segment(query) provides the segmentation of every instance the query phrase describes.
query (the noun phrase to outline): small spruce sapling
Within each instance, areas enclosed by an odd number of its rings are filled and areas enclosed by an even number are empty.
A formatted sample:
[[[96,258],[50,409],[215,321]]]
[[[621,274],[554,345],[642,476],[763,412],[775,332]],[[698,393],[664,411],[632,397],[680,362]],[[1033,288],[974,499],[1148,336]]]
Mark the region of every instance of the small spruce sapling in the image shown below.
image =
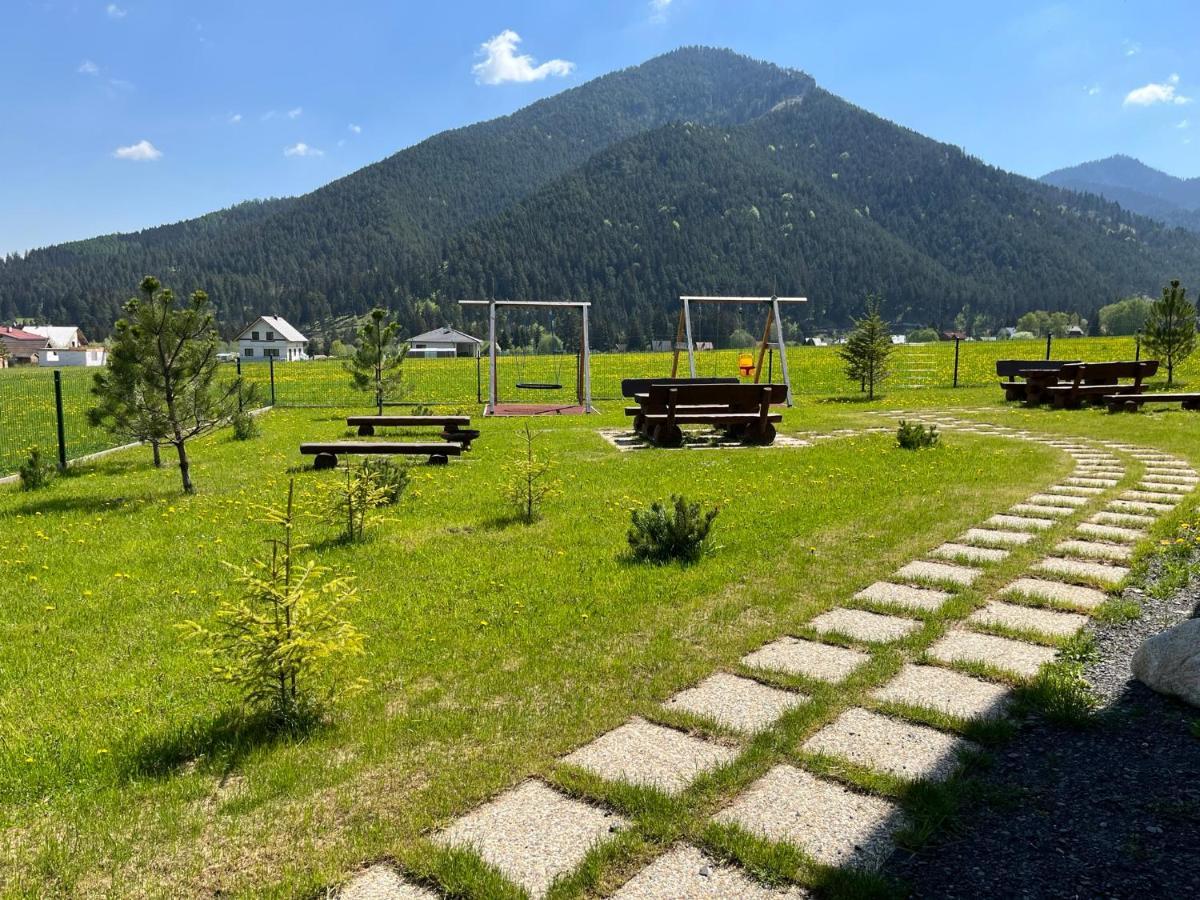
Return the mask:
[[[54,466],[43,457],[40,447],[36,445],[29,448],[27,458],[20,464],[18,472],[22,490],[29,491],[41,489],[49,484],[55,473]]]
[[[505,468],[507,479],[504,491],[506,498],[515,511],[518,519],[525,524],[531,524],[539,518],[544,501],[559,492],[558,482],[552,475],[553,466],[550,460],[542,458],[535,449],[534,435],[527,423],[522,433],[523,445],[513,459]]]
[[[669,506],[656,500],[647,510],[633,510],[627,540],[635,560],[659,563],[677,561],[688,563],[696,562],[708,551],[710,530],[719,511],[716,507],[703,512],[699,503],[689,503],[685,497],[672,495]]]
[[[1186,299],[1186,289],[1182,287],[1178,279],[1163,288],[1162,297],[1154,303],[1145,327],[1144,343],[1148,352],[1162,358],[1166,363],[1168,378],[1168,386],[1172,385],[1175,368],[1194,352],[1197,343],[1196,330],[1197,311],[1195,306]]]
[[[397,488],[395,482],[385,483],[378,468],[365,461],[358,465],[347,465],[345,472],[345,481],[337,480],[327,487],[326,517],[330,523],[342,529],[343,539],[350,543],[363,539],[369,516],[379,508],[393,502]]]
[[[353,387],[358,390],[372,393],[377,414],[382,415],[385,400],[400,400],[404,396],[403,365],[408,349],[407,344],[397,344],[399,323],[391,319],[388,311],[376,307],[357,331],[357,348],[344,365],[351,376]]]

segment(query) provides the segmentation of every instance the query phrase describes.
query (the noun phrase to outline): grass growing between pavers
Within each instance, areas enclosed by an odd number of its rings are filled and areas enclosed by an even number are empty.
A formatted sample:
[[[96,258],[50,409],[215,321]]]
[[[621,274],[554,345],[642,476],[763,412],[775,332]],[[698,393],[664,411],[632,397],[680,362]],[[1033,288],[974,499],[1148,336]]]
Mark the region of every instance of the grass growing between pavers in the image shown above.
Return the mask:
[[[153,473],[142,454],[122,454],[36,495],[0,491],[0,547],[18,573],[4,630],[3,742],[0,746],[3,887],[10,893],[96,893],[141,885],[145,893],[205,890],[295,893],[341,879],[363,860],[388,857],[467,896],[491,896],[494,874],[424,841],[421,835],[530,774],[554,775],[553,759],[636,714],[670,724],[657,703],[781,633],[799,633],[806,619],[1064,474],[1071,464],[1053,451],[1000,438],[954,435],[934,453],[905,454],[886,436],[824,442],[801,450],[615,453],[593,431],[620,416],[537,423],[567,491],[531,529],[506,524],[496,496],[500,465],[515,448],[516,423],[491,420],[472,454],[442,470],[417,469],[410,493],[357,547],[330,543],[334,529],[314,524],[304,539],[321,544],[321,561],[358,575],[366,597],[352,615],[368,635],[368,654],[347,674],[369,677],[372,687],[304,742],[262,741],[226,713],[235,698],[203,678],[204,666],[174,634],[172,623],[212,613],[212,594],[228,584],[219,560],[244,562],[262,535],[248,508],[255,502],[278,503],[301,439],[342,435],[336,415],[310,412],[273,412],[259,441],[238,445],[221,435],[197,445],[198,498],[180,498],[171,471]],[[791,681],[814,699],[783,718],[784,730],[753,737],[764,749],[694,784],[682,804],[642,818],[607,798],[638,826],[554,891],[566,897],[606,889],[671,840],[685,836],[725,859],[706,818],[776,759],[790,759],[799,742],[898,669],[901,659],[885,647],[844,685]],[[717,553],[691,569],[641,567],[622,559],[629,506],[679,491],[724,508],[717,524]],[[879,424],[860,413],[873,405],[807,403],[787,416],[784,432]],[[1005,574],[1006,559],[951,602],[968,613]],[[1028,563],[1070,527],[1057,526],[1014,555]],[[295,477],[302,497],[325,475],[302,470]],[[864,886],[873,881],[829,873],[813,880]],[[935,615],[918,634],[932,641],[941,627]],[[741,673],[789,687],[752,669]],[[599,800],[595,784],[578,794]]]

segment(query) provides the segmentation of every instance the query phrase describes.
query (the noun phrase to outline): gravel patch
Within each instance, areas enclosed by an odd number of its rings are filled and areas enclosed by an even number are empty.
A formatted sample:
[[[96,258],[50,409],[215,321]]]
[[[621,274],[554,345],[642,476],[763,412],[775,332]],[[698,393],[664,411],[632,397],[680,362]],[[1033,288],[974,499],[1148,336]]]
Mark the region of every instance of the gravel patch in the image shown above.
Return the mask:
[[[1048,529],[1054,526],[1055,522],[1050,519],[1034,517],[998,514],[990,517],[985,521],[986,525],[1020,531],[1036,531]]]
[[[1090,559],[1095,558],[1119,561],[1127,561],[1132,557],[1133,551],[1130,546],[1118,544],[1071,539],[1061,542],[1055,547],[1056,551],[1065,555]]]
[[[828,682],[839,682],[870,659],[869,655],[856,650],[790,637],[783,637],[762,647],[742,658],[742,664],[754,668],[804,676]]]
[[[931,551],[928,555],[939,559],[958,560],[970,563],[990,563],[999,562],[1010,556],[1010,551],[1002,549],[977,547],[959,543],[949,542],[941,545]]]
[[[932,612],[937,610],[951,597],[949,593],[934,589],[917,587],[889,582],[878,581],[853,595],[855,599],[908,609],[915,609]]]
[[[984,607],[973,612],[966,621],[973,624],[997,626],[1055,636],[1068,637],[1078,632],[1088,621],[1087,617],[1079,614],[1053,611],[1027,606],[996,601],[991,601]]]
[[[1132,527],[1147,527],[1153,525],[1156,521],[1156,517],[1136,514],[1106,511],[1101,511],[1092,516],[1088,521],[1093,523]]]
[[[564,757],[563,762],[581,767],[607,780],[620,781],[655,788],[669,794],[681,792],[700,773],[729,762],[737,754],[733,749],[708,742],[673,729],[656,725],[639,718],[635,718]]]
[[[1167,504],[1125,499],[1114,499],[1108,503],[1106,509],[1121,512],[1129,512],[1141,514],[1162,513],[1168,512],[1172,509],[1171,505]]]
[[[1123,492],[1118,499],[1145,501],[1168,506],[1175,506],[1182,498],[1178,495],[1174,493],[1167,493],[1135,489]]]
[[[971,584],[982,574],[979,569],[946,563],[932,562],[922,560],[909,563],[897,570],[896,574],[898,578],[939,583],[947,583],[959,586],[967,586]]]
[[[702,716],[739,731],[754,733],[770,727],[781,715],[809,700],[805,695],[767,686],[751,679],[725,673],[716,673],[694,687],[683,690],[663,704],[665,709],[688,712]]]
[[[1144,530],[1086,522],[1077,526],[1076,531],[1081,534],[1113,541],[1120,541],[1128,543],[1135,543],[1147,536]]]
[[[658,858],[611,896],[616,900],[734,900],[739,897],[748,900],[799,900],[812,896],[800,887],[777,888],[765,887],[752,880],[739,869],[718,863],[692,845],[678,845]]]
[[[1034,564],[1035,569],[1071,579],[1079,579],[1090,582],[1096,582],[1109,586],[1116,586],[1130,573],[1127,567],[1055,557],[1048,557]]]
[[[1093,588],[1034,578],[1019,578],[1001,590],[1001,595],[1026,597],[1035,600],[1045,600],[1090,610],[1107,601],[1108,597],[1104,592]]]
[[[933,666],[906,664],[892,680],[872,693],[873,699],[929,709],[964,719],[995,718],[1003,714],[1010,692],[1006,686],[985,681],[947,669]]]
[[[1054,659],[1056,650],[1011,639],[965,631],[950,631],[927,651],[930,657],[943,663],[964,662],[982,663],[1019,676],[1033,677],[1043,664]]]
[[[1010,511],[1014,513],[1032,515],[1030,516],[1061,518],[1074,514],[1075,509],[1070,507],[1050,506],[1042,504],[1020,503],[1011,507]]]
[[[437,895],[423,888],[408,883],[388,864],[377,864],[365,870],[356,876],[337,892],[336,897],[340,900],[437,900]]]
[[[842,713],[836,720],[813,735],[802,746],[803,751],[843,759],[861,766],[911,781],[924,780],[939,781],[947,778],[958,768],[958,751],[972,745],[960,738],[923,725],[914,724],[859,708],[851,708]]]
[[[810,622],[810,626],[820,633],[842,635],[848,638],[865,642],[884,643],[900,639],[920,629],[921,623],[910,619],[878,614],[865,611],[842,608],[836,608],[817,617]]]
[[[543,897],[555,878],[568,873],[578,866],[592,847],[627,824],[620,816],[564,796],[540,782],[529,780],[456,821],[436,837],[435,841],[444,845],[474,850],[484,860],[535,897]]]
[[[1168,483],[1186,487],[1194,487],[1200,480],[1197,476],[1163,472],[1154,473],[1151,469],[1147,469],[1143,477],[1147,481],[1151,480],[1161,483]]]
[[[1042,505],[1080,507],[1087,505],[1090,501],[1085,497],[1079,497],[1068,494],[1040,493],[1029,496],[1027,503]]]
[[[836,783],[817,778],[793,766],[778,765],[751,786],[727,808],[714,817],[716,822],[737,824],[748,831],[772,841],[793,844],[819,862],[827,865],[869,870],[877,869],[894,850],[893,834],[907,824],[901,809],[888,800],[856,793]]]
[[[1147,479],[1140,482],[1136,487],[1141,490],[1163,494],[1185,495],[1194,490],[1194,484],[1178,484]]]
[[[958,538],[958,542],[981,546],[1016,546],[1023,545],[1034,539],[1035,535],[1029,532],[1007,531],[978,528],[971,528]]]

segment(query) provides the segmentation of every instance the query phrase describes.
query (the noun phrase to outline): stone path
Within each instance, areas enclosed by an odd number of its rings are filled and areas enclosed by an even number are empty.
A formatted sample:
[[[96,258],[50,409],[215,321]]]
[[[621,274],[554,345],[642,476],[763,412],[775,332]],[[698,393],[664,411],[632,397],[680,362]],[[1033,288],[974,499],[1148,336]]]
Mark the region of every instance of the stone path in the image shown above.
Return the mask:
[[[890,578],[865,585],[842,603],[812,618],[798,635],[779,636],[741,658],[741,674],[717,672],[664,701],[664,713],[684,713],[720,727],[706,737],[636,717],[565,756],[561,761],[602,779],[682,797],[696,778],[732,764],[755,734],[770,730],[810,702],[806,694],[763,683],[757,677],[795,676],[836,685],[858,672],[876,654],[902,648],[907,660],[894,676],[870,689],[863,706],[840,707],[802,742],[792,762],[773,765],[713,816],[713,821],[795,849],[823,865],[862,870],[877,869],[894,849],[896,834],[909,823],[900,804],[845,784],[824,772],[866,771],[907,782],[946,780],[959,769],[962,753],[978,749],[947,725],[1005,716],[1014,683],[1032,678],[1056,656],[1056,643],[1078,632],[1129,571],[1126,564],[1151,525],[1200,484],[1200,477],[1188,463],[1160,452],[1118,443],[1049,438],[1001,426],[937,416],[909,415],[942,430],[1002,436],[1046,444],[1075,459],[1075,470],[1068,476],[898,568]],[[557,879],[575,872],[589,853],[631,825],[620,814],[568,796],[544,781],[528,780],[455,821],[433,837],[436,843],[468,850],[536,899],[544,896]],[[734,864],[715,862],[703,849],[685,843],[670,847],[616,890],[618,899],[809,897],[803,887],[765,887]],[[346,898],[428,898],[436,895],[407,883],[390,868],[375,866],[342,889]],[[971,601],[962,617],[926,628],[925,616],[937,615],[956,594]],[[995,566],[1021,565],[1024,573],[1000,581],[985,578]],[[1144,471],[1137,485],[1124,485],[1130,458]]]

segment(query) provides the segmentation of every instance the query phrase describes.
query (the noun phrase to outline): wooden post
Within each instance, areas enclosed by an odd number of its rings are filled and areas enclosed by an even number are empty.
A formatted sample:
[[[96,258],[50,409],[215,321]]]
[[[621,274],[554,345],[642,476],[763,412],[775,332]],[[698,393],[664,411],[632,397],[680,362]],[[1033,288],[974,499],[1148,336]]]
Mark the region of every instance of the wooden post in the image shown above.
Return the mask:
[[[679,346],[684,339],[685,335],[685,319],[683,305],[681,303],[676,332],[672,346],[673,354],[673,360],[671,374],[671,378],[676,378],[677,374],[679,359]]]
[[[774,312],[773,308],[769,308],[762,339],[760,343],[756,368],[755,370],[754,383],[759,383],[765,356],[769,346],[771,324],[772,326]]]
[[[953,387],[958,387],[959,370],[960,340],[956,335],[955,342],[954,369],[953,378]]]

